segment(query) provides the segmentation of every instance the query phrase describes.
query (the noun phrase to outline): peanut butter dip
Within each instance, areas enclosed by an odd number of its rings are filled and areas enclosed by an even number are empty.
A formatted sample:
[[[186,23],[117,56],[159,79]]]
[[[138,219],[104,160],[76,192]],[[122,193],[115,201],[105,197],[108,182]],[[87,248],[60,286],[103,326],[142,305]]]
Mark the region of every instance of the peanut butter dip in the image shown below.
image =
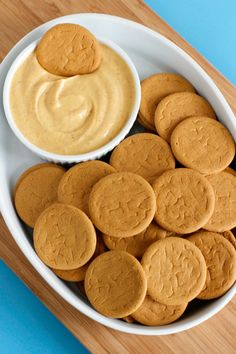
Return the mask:
[[[85,153],[96,149],[106,144],[116,136],[125,124],[132,110],[135,96],[135,85],[130,69],[121,57],[109,47],[102,45],[102,62],[98,70],[90,74],[78,75],[67,78],[50,74],[41,67],[36,58],[35,53],[31,53],[17,69],[11,83],[10,96],[10,106],[13,117],[18,128],[30,142],[47,151],[60,154],[71,155]]]

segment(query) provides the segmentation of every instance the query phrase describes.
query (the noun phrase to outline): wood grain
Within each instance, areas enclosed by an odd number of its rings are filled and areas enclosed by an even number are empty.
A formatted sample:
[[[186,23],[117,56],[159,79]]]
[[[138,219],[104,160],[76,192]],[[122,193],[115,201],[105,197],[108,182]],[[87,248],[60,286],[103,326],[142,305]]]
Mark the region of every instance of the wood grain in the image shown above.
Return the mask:
[[[121,354],[132,353],[166,353],[184,354],[195,353],[225,353],[230,354],[235,352],[236,342],[235,337],[236,323],[235,319],[236,313],[236,303],[235,299],[223,310],[213,318],[195,328],[185,332],[173,335],[158,337],[147,337],[130,335],[111,330],[98,324],[81,314],[62,299],[49,287],[28,262],[15,243],[8,231],[2,218],[0,216],[0,256],[9,267],[15,272],[42,301],[57,318],[93,353],[117,353]],[[228,81],[182,38],[140,0],[73,0],[49,0],[45,1],[27,0],[0,0],[0,34],[1,38],[0,49],[0,62],[12,46],[29,31],[42,23],[59,16],[81,12],[89,12],[106,13],[128,18],[146,25],[161,33],[181,47],[193,57],[208,73],[214,79],[236,114],[236,88]]]

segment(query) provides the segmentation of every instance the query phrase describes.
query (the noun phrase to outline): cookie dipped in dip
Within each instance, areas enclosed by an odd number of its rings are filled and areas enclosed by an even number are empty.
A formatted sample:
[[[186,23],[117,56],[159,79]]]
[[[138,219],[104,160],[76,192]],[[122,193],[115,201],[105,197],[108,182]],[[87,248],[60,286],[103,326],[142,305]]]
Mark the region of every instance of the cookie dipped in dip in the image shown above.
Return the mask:
[[[65,155],[75,155],[93,151],[103,146],[113,139],[121,130],[126,123],[133,109],[135,98],[135,83],[131,72],[125,61],[112,49],[108,45],[101,44],[102,61],[98,69],[92,73],[67,77],[51,74],[40,65],[36,57],[35,51],[30,53],[17,69],[12,79],[10,91],[10,107],[13,118],[19,130],[31,143],[48,152]]]

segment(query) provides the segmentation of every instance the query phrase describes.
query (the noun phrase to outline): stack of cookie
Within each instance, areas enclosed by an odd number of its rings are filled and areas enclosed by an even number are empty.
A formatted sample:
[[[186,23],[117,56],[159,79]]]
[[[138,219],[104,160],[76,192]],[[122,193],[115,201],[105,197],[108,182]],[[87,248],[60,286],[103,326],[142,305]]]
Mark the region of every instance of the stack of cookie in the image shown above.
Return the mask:
[[[235,171],[228,167],[235,156],[235,144],[228,130],[216,120],[215,113],[207,101],[195,93],[193,86],[180,76],[173,74],[157,74],[143,81],[139,121],[148,129],[159,133],[139,133],[124,139],[112,152],[109,164],[102,161],[83,162],[66,170],[53,164],[43,164],[32,167],[19,178],[14,192],[15,206],[19,216],[28,225],[34,228],[33,235],[34,247],[40,258],[61,278],[68,281],[83,282],[85,293],[92,306],[103,315],[115,318],[122,318],[128,322],[136,321],[145,325],[165,325],[178,319],[184,312],[189,302],[196,298],[206,300],[220,297],[232,286],[236,278],[236,261],[235,238],[231,230],[236,226],[236,184]]]

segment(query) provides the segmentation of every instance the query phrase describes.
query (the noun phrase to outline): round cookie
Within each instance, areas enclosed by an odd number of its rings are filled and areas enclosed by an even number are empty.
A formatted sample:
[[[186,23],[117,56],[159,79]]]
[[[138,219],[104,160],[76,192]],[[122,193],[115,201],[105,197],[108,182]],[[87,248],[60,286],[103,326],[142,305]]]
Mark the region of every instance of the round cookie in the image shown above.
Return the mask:
[[[96,233],[92,223],[85,213],[78,209],[72,206],[61,204],[53,204],[42,213],[37,220],[33,234],[34,246],[38,255],[45,264],[52,268],[62,270],[71,270],[81,267],[88,262],[94,253],[96,245]]]
[[[112,173],[116,172],[114,168],[108,164],[101,161],[95,160],[93,161],[83,162],[74,166],[67,171],[61,180],[58,189],[58,201],[61,203],[72,205],[80,209],[89,215],[88,201],[90,192],[91,192],[93,186],[102,178]]]
[[[137,121],[146,129],[150,131],[152,131],[156,133],[156,131],[155,126],[153,126],[144,119],[140,112],[139,113],[137,117]]]
[[[179,305],[166,305],[161,303],[154,300],[148,295],[147,295],[144,300],[141,306],[133,313],[132,312],[132,317],[138,322],[145,325],[152,326],[166,325],[175,321],[183,314],[187,306],[187,302]]]
[[[151,297],[154,300],[167,305],[175,305],[186,304],[197,296],[204,286],[206,279],[206,264],[203,256],[199,249],[192,243],[186,239],[174,237],[168,237],[152,244],[145,252],[141,262],[147,277],[147,292]]]
[[[227,172],[222,172],[215,174],[206,176],[207,180],[209,181],[213,188],[215,195],[215,206],[214,211],[211,217],[208,221],[203,228],[209,231],[222,232],[232,229],[236,226],[236,178],[231,174]]]
[[[158,133],[164,139],[169,142],[172,133],[175,127],[182,121],[187,118],[194,116],[205,116],[211,118],[216,119],[216,116],[212,108],[208,102],[202,97],[194,93],[190,92],[180,92],[168,96],[163,99],[158,105],[155,112],[155,126]]]
[[[203,299],[211,299],[216,298],[222,295],[232,286],[236,279],[236,252],[232,244],[221,235],[217,233],[209,232],[199,232],[192,235],[188,237],[188,240],[194,243],[200,250],[204,256],[207,268],[207,274],[206,281],[204,287],[200,293],[196,298]]]
[[[91,32],[90,32],[85,28],[76,24],[64,23],[66,24],[59,24],[51,28],[44,34],[36,48],[36,56],[41,66],[46,70],[52,74],[63,76],[71,76],[81,74],[87,74],[92,72],[98,68],[101,62],[101,50],[98,42]]]
[[[122,172],[118,173],[114,173],[103,178],[93,187],[89,197],[89,210],[91,218],[94,224],[102,233],[116,237],[129,237],[137,234],[145,230],[152,220],[156,209],[155,195],[151,187],[147,181],[140,176],[129,172]]]
[[[130,316],[126,316],[121,319],[128,323],[132,323],[136,322],[133,317],[129,315]]]
[[[17,213],[22,220],[30,227],[34,227],[36,221],[40,214],[49,206],[57,201],[57,189],[60,181],[65,172],[65,168],[49,163],[46,163],[33,166],[24,172],[19,178],[16,184],[14,194],[14,202]]]
[[[104,242],[108,249],[113,250],[115,249],[125,251],[131,254],[136,257],[141,257],[147,248],[154,242],[158,240],[166,237],[168,233],[167,231],[159,227],[156,223],[152,222],[147,228],[147,229],[140,233],[136,235],[131,237],[119,238],[106,235],[103,235]]]
[[[222,234],[222,236],[228,240],[234,247],[236,250],[236,239],[232,231],[228,230],[229,231],[224,231]]]
[[[52,269],[52,270],[57,276],[66,281],[75,282],[84,281],[86,272],[91,261],[99,255],[105,252],[106,250],[105,245],[101,237],[97,237],[97,241],[95,251],[90,261],[83,266],[75,269],[70,270]]]
[[[230,164],[234,157],[235,153],[235,145],[232,137],[226,128],[219,122],[210,118],[202,117],[193,117],[186,119],[178,124],[173,131],[171,137],[171,146],[173,153],[176,158],[182,165],[196,170],[204,174],[216,173],[222,171]]]
[[[136,259],[136,258],[126,252],[120,251],[109,251],[97,257],[90,265],[86,273],[84,285],[87,297],[94,308],[99,312],[106,316],[114,318],[121,318],[129,315],[137,309],[142,303],[145,297],[147,288],[147,281],[141,265]]]
[[[196,171],[185,168],[179,168],[165,172],[153,182],[153,187],[156,197],[157,209],[155,215],[155,219],[158,224],[165,229],[180,234],[187,234],[196,231],[207,223],[214,211],[215,199],[213,188],[206,178]]]
[[[154,118],[156,108],[159,102],[166,96],[176,92],[182,92],[186,91],[191,92],[195,92],[195,90],[191,84],[183,77],[177,74],[171,73],[159,73],[151,76],[145,79],[141,83],[141,102],[139,114],[140,119],[140,123],[144,122],[146,125],[151,126],[153,131],[155,129]]]
[[[66,281],[73,282],[79,282],[84,280],[85,279],[85,275],[88,268],[89,264],[85,264],[84,266],[75,269],[69,270],[52,269],[52,270],[58,277]]]
[[[53,167],[57,166],[65,171],[65,169],[63,167],[56,165],[52,163],[42,163],[32,166],[26,170],[21,174],[16,182],[15,187],[13,193],[14,198],[15,198],[15,194],[17,189],[21,182],[27,175],[33,171],[35,171],[41,168],[46,167],[52,166]]]
[[[154,134],[146,133],[139,133],[131,136],[122,141],[113,151],[110,160],[110,164],[119,172],[132,172],[141,176],[151,183],[160,175],[167,170],[175,168],[175,159],[167,142],[163,139]]]

